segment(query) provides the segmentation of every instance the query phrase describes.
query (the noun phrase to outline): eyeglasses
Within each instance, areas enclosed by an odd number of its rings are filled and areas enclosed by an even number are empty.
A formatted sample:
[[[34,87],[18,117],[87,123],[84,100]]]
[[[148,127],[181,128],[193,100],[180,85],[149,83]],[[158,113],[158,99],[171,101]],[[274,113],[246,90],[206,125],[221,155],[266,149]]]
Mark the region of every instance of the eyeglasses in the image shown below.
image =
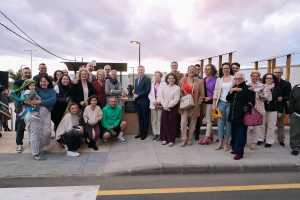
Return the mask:
[[[270,80],[274,80],[273,79],[272,77],[266,77],[266,79]]]
[[[234,80],[243,80],[243,78],[239,77],[241,78],[234,78]]]

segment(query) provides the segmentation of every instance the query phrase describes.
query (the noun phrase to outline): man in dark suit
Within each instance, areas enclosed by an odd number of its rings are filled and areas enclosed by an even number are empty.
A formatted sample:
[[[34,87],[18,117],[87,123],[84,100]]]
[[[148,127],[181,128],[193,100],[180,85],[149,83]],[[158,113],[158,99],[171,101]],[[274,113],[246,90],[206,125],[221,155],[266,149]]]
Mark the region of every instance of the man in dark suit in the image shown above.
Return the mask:
[[[281,146],[285,146],[285,136],[284,125],[285,127],[284,121],[285,115],[287,112],[287,107],[291,91],[292,87],[290,82],[282,79],[283,72],[282,68],[275,68],[274,71],[274,75],[275,75],[277,79],[277,83],[276,83],[280,89],[280,94],[281,92],[282,96],[279,96],[277,100],[277,110],[279,118],[278,119],[278,126],[277,135],[278,141]]]
[[[139,134],[134,137],[137,138],[141,138],[141,140],[147,139],[146,138],[148,133],[149,121],[150,114],[149,107],[150,102],[148,98],[148,95],[150,91],[151,87],[151,82],[150,78],[146,77],[144,74],[145,70],[144,66],[139,66],[138,69],[138,76],[135,80],[135,88],[134,93],[136,108],[139,120]]]

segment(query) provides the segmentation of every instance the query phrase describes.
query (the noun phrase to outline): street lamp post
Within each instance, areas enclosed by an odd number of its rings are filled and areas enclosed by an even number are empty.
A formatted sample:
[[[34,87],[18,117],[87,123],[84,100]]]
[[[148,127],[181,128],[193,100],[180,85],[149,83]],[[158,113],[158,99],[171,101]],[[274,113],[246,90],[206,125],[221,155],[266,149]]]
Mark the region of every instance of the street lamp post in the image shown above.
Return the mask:
[[[138,64],[140,67],[141,63],[141,43],[138,41],[130,41],[131,44],[137,44],[138,46]]]

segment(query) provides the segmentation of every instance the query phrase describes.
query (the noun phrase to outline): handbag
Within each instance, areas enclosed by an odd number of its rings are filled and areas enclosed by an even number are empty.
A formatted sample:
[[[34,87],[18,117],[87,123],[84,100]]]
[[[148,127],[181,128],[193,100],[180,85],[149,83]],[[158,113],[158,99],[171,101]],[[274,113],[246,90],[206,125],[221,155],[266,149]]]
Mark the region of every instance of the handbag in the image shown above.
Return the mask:
[[[195,106],[195,103],[192,95],[194,91],[194,81],[193,83],[192,90],[191,94],[187,94],[187,95],[181,97],[180,102],[180,109],[189,109],[194,106]]]
[[[244,125],[249,126],[258,126],[263,124],[263,116],[260,112],[259,113],[255,107],[251,105],[251,110],[245,114],[243,119]]]
[[[192,95],[191,94],[187,94],[189,95],[186,95],[182,97],[181,96],[180,103],[180,109],[188,109],[194,106],[195,106],[194,100]]]

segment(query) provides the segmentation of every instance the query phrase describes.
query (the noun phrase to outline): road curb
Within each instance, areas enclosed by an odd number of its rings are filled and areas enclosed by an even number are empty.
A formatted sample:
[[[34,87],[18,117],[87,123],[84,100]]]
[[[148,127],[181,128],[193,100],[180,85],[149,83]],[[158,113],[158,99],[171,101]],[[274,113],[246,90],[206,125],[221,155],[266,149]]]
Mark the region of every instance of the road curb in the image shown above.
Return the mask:
[[[229,165],[203,165],[199,166],[199,165],[188,164],[184,166],[164,166],[166,165],[159,166],[155,166],[147,167],[149,166],[141,167],[136,167],[132,169],[127,169],[116,171],[104,171],[101,173],[93,174],[95,173],[67,174],[62,175],[42,173],[44,174],[27,175],[17,174],[13,176],[11,175],[5,176],[1,176],[0,179],[21,178],[52,178],[75,177],[101,177],[124,176],[129,176],[152,175],[158,175],[193,174],[214,174],[247,173],[260,173],[283,172],[300,172],[300,164],[282,163],[275,165],[242,165],[239,163]]]
[[[279,165],[259,165],[255,166],[247,165],[228,165],[218,166],[214,165],[208,166],[210,165],[204,166],[190,165],[182,167],[176,167],[176,166],[165,168],[167,167],[163,167],[147,168],[148,167],[132,170],[127,170],[116,172],[106,172],[101,175],[104,176],[122,176],[126,175],[127,176],[150,175],[183,174],[213,174],[236,173],[259,173],[282,172],[300,172],[300,165],[294,164],[281,164]]]

